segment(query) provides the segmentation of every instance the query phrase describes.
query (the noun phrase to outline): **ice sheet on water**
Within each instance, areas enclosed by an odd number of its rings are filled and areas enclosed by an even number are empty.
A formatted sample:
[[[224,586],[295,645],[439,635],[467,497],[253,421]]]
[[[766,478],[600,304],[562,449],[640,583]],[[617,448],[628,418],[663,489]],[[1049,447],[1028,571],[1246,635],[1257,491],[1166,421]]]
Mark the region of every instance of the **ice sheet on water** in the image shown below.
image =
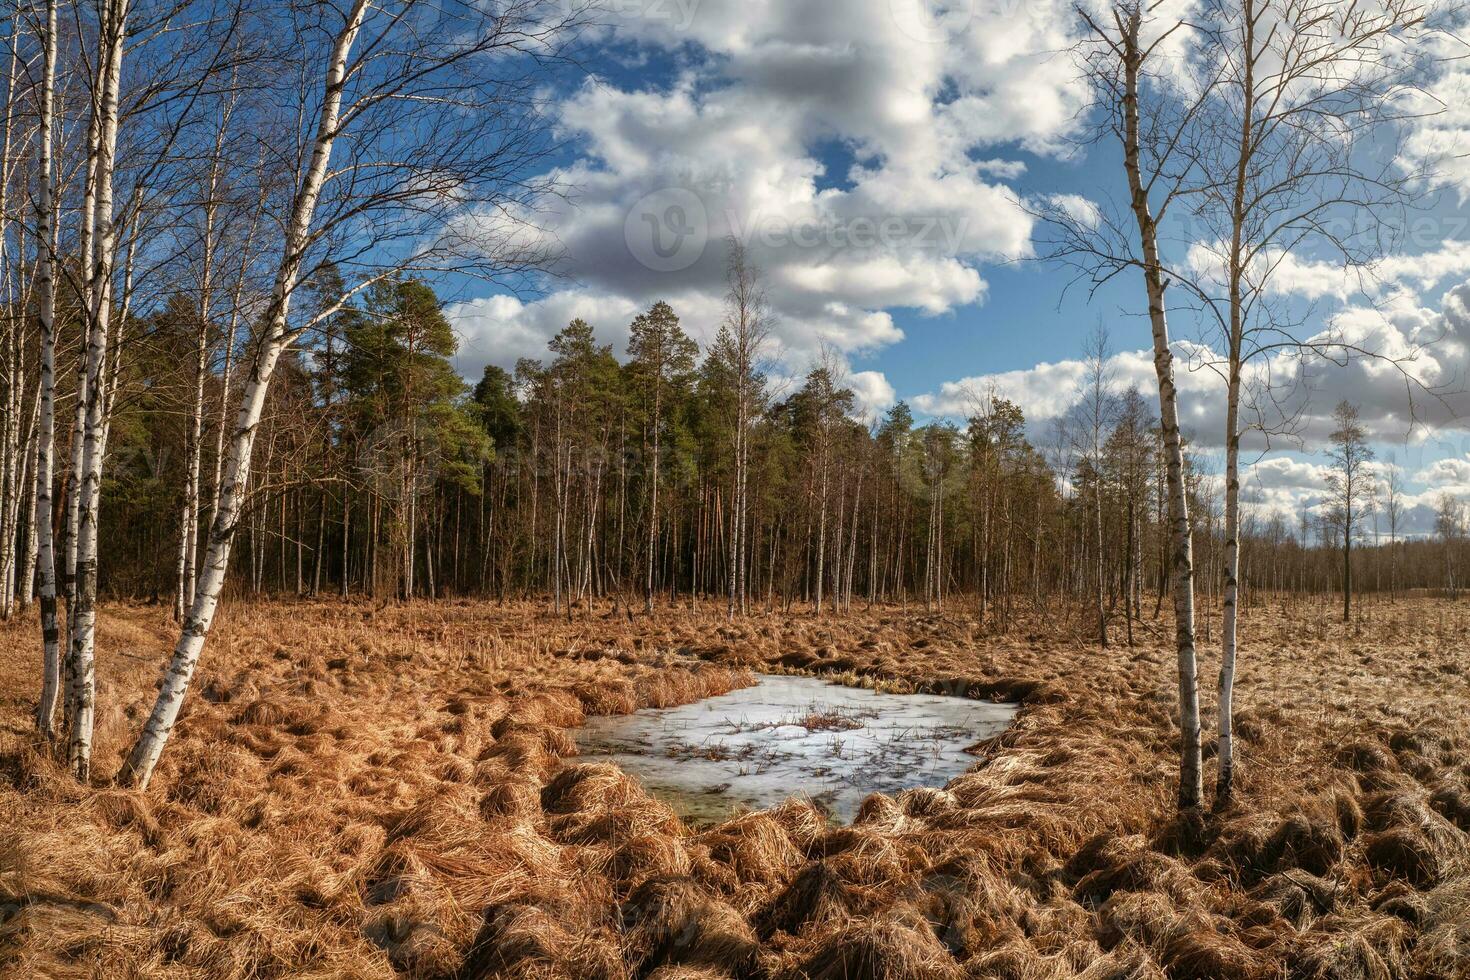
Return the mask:
[[[874,792],[892,793],[918,786],[941,786],[975,763],[966,748],[1007,728],[1017,706],[934,695],[892,695],[833,684],[815,678],[760,675],[757,685],[675,708],[642,710],[634,714],[591,718],[576,734],[584,761],[613,761],[687,817],[700,822],[724,819],[739,805],[760,808],[774,805],[793,795],[806,794],[843,823],[851,819],[864,798]]]

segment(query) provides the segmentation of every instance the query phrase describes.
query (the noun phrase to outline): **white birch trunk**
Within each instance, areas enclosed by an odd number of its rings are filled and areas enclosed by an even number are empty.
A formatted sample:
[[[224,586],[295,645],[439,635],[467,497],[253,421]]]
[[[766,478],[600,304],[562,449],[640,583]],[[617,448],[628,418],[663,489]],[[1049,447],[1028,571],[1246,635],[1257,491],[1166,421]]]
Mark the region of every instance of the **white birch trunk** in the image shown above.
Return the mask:
[[[1233,695],[1237,650],[1239,550],[1239,440],[1238,426],[1240,373],[1238,356],[1232,356],[1227,403],[1227,430],[1225,520],[1225,576],[1223,606],[1221,660],[1218,689],[1216,809],[1222,808],[1230,801],[1234,769],[1233,722]]]
[[[77,565],[84,436],[91,378],[87,353],[88,333],[84,330],[77,359],[76,388],[66,486],[67,516],[62,578],[67,610],[67,631],[64,670],[64,723],[68,729],[73,725],[77,710],[75,677],[78,663],[77,631]],[[80,221],[78,249],[82,268],[81,297],[84,309],[91,310],[92,268],[95,251],[96,187],[96,167],[91,161],[96,160],[101,134],[100,113],[94,105],[89,113],[83,199]]]
[[[229,414],[228,410],[232,391],[235,353],[238,341],[237,335],[241,316],[241,299],[247,276],[247,267],[257,225],[253,222],[242,248],[242,256],[237,278],[232,288],[231,309],[229,323],[224,336],[225,351],[221,373],[221,389],[217,421],[215,427],[214,463],[209,498],[210,508],[206,525],[212,525],[219,497],[219,488],[222,482],[225,453],[225,436],[228,426]]]
[[[195,588],[205,389],[208,370],[210,322],[215,250],[215,232],[220,153],[223,136],[223,125],[215,147],[215,158],[211,165],[206,206],[195,357],[193,398],[186,436],[186,465],[185,496],[181,518],[180,541],[175,609],[175,618],[181,622],[185,611],[192,603]]]
[[[36,713],[36,726],[46,738],[54,737],[54,718],[60,683],[59,632],[57,612],[57,589],[53,532],[53,504],[55,405],[55,236],[53,192],[53,134],[55,99],[57,0],[47,0],[39,138],[38,211],[38,317],[40,337],[40,411],[36,476],[36,505],[34,522],[38,545],[38,566],[43,657],[42,687]]]
[[[39,460],[39,384],[36,399],[33,404],[29,433],[26,444],[26,467],[21,489],[25,496],[24,526],[25,530],[25,546],[20,565],[18,585],[19,608],[23,611],[28,610],[36,595],[36,568],[38,560],[39,540],[35,524],[37,504],[36,497],[36,473]]]
[[[78,484],[78,504],[75,631],[73,639],[74,673],[72,677],[74,713],[68,748],[68,763],[79,780],[89,779],[95,704],[95,639],[98,526],[102,469],[105,452],[106,367],[111,315],[113,262],[116,243],[112,180],[118,132],[118,102],[129,0],[116,0],[105,8],[102,35],[108,46],[101,65],[100,96],[94,109],[99,113],[99,137],[93,158],[95,193],[95,250],[89,274],[90,308],[86,363],[88,379],[81,469]]]
[[[1178,401],[1165,307],[1165,282],[1157,244],[1157,228],[1141,172],[1139,86],[1143,55],[1139,45],[1140,12],[1134,8],[1124,33],[1124,150],[1132,207],[1139,228],[1160,403],[1171,542],[1181,736],[1178,802],[1181,809],[1199,807],[1203,795],[1197,667],[1194,633],[1193,558],[1178,412]]]
[[[1243,336],[1241,280],[1244,272],[1241,257],[1242,220],[1236,220],[1229,288],[1230,319],[1229,358],[1226,425],[1224,590],[1222,616],[1221,655],[1217,693],[1217,777],[1214,806],[1221,810],[1230,802],[1234,770],[1233,717],[1233,694],[1237,654],[1239,558],[1239,456],[1240,444],[1239,421]],[[1237,203],[1243,196],[1246,158],[1242,157],[1237,186]],[[1237,206],[1236,216],[1244,217]]]
[[[22,364],[19,357],[18,332],[14,322],[8,319],[4,337],[6,392],[3,427],[0,427],[0,620],[8,620],[13,614],[15,588],[15,546],[18,528],[15,523],[19,512],[20,483],[22,478],[18,445]],[[0,245],[0,264],[4,264],[4,248]],[[4,236],[3,220],[0,222],[0,244]],[[0,194],[0,210],[4,207],[3,194]]]
[[[0,457],[3,462],[3,511],[0,515],[0,617],[7,620],[13,615],[17,577],[16,550],[21,495],[20,485],[24,477],[20,446],[20,420],[23,404],[22,393],[24,368],[22,350],[20,318],[6,317],[7,403],[3,438],[4,444]],[[6,76],[3,146],[0,146],[0,266],[3,270],[6,300],[12,304],[16,300],[8,255],[9,220],[8,191],[12,174],[12,151],[15,116],[14,85],[18,67],[17,40],[18,25],[13,23],[9,41],[10,55]]]
[[[117,778],[120,785],[146,788],[178,716],[218,606],[249,473],[253,444],[273,372],[289,341],[288,318],[290,302],[299,277],[315,211],[338,130],[349,53],[361,27],[368,0],[356,0],[336,40],[325,75],[324,93],[310,161],[294,200],[280,264],[264,319],[264,337],[255,350],[218,492],[214,516],[192,606],[182,628],[153,709]]]
[[[1253,0],[1245,0],[1243,8],[1244,74],[1241,81],[1240,141],[1233,180],[1231,203],[1231,239],[1228,275],[1229,357],[1227,387],[1225,502],[1225,577],[1222,617],[1222,649],[1218,684],[1217,733],[1217,774],[1215,807],[1222,810],[1230,801],[1234,770],[1233,697],[1237,652],[1239,553],[1239,410],[1244,337],[1243,292],[1246,260],[1244,256],[1247,212],[1247,177],[1253,154],[1256,89],[1255,65],[1258,54],[1255,41],[1256,12]]]

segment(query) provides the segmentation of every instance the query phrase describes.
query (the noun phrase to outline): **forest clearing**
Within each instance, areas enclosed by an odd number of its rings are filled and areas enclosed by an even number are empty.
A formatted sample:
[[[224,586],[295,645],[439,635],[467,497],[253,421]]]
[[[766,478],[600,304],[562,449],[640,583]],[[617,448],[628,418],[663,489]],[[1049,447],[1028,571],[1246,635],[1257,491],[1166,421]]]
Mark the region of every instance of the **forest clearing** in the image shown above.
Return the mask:
[[[1463,648],[1470,608],[1441,599],[1373,600],[1345,627],[1329,603],[1257,597],[1243,635],[1261,655],[1241,664],[1237,727],[1244,749],[1234,800],[1224,813],[1174,816],[1177,706],[1163,621],[1140,630],[1138,647],[1101,653],[1081,636],[1035,621],[1008,637],[986,635],[958,605],[940,615],[884,607],[821,619],[764,613],[730,624],[719,613],[661,608],[655,619],[579,611],[569,621],[530,604],[277,602],[228,607],[215,631],[215,650],[147,794],[77,784],[34,734],[35,623],[20,619],[0,633],[11,655],[0,666],[0,817],[11,831],[0,846],[0,969],[6,976],[210,977],[879,978],[1454,978],[1470,970],[1470,687]],[[799,671],[855,684],[1020,702],[1016,725],[978,750],[974,769],[945,787],[868,798],[851,826],[833,825],[801,799],[709,826],[689,826],[614,767],[578,763],[573,736],[585,717],[689,702],[750,683],[751,671]],[[156,658],[173,625],[165,606],[108,605],[100,617],[98,771],[111,773],[151,700]]]

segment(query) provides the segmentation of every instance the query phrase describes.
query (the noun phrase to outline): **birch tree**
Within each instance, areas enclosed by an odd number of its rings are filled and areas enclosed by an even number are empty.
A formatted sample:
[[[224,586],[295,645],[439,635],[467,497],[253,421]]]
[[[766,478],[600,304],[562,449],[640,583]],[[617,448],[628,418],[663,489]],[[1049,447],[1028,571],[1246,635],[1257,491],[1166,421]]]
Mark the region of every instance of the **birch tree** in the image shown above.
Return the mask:
[[[98,581],[100,497],[111,419],[124,358],[119,332],[127,326],[137,283],[141,237],[151,233],[144,206],[158,199],[147,191],[150,182],[166,172],[180,133],[193,121],[192,109],[201,89],[212,81],[218,66],[217,23],[235,24],[237,12],[220,18],[202,8],[181,43],[175,19],[184,7],[174,3],[144,4],[139,17],[131,0],[99,0],[74,7],[76,77],[86,105],[86,138],[80,161],[82,192],[75,239],[76,262],[59,262],[59,167],[48,178],[52,209],[48,234],[53,314],[56,277],[64,274],[78,303],[82,325],[68,477],[62,578],[67,598],[68,630],[64,677],[69,766],[80,779],[89,776],[94,698],[93,672]],[[131,178],[119,178],[119,141],[125,116],[134,120],[139,139],[128,147]],[[132,61],[149,52],[125,102],[123,88],[124,55]],[[58,119],[53,107],[59,38],[50,31],[53,104],[49,129],[54,144]],[[117,184],[133,184],[122,207],[115,206]]]
[[[96,116],[95,139],[88,139],[87,164],[93,242],[85,278],[86,331],[85,378],[79,400],[85,404],[76,510],[76,598],[72,621],[70,681],[73,707],[67,757],[74,774],[83,782],[89,778],[95,703],[94,658],[100,494],[105,445],[106,367],[113,309],[113,284],[117,227],[113,196],[119,116],[118,112],[123,57],[128,34],[129,0],[103,0],[98,7],[98,64],[91,90],[91,111]]]
[[[294,106],[303,150],[296,163],[272,276],[229,444],[195,592],[150,716],[117,777],[123,785],[146,786],[176,720],[215,616],[249,479],[253,445],[273,375],[286,348],[313,322],[291,317],[295,291],[325,264],[335,263],[348,285],[340,303],[382,279],[407,271],[426,272],[451,266],[493,278],[546,262],[551,250],[528,224],[533,193],[544,191],[525,175],[548,152],[543,127],[532,111],[541,77],[533,70],[557,59],[581,22],[581,11],[543,0],[512,0],[488,9],[469,3],[445,5],[414,1],[374,7],[364,0],[346,0],[279,12],[306,21],[279,25],[300,36],[321,41],[303,46],[300,77],[311,79]]]
[[[1224,520],[1224,585],[1219,688],[1216,807],[1229,803],[1235,757],[1232,720],[1237,634],[1240,539],[1239,465],[1246,370],[1260,362],[1257,397],[1267,402],[1252,425],[1265,433],[1283,423],[1266,358],[1283,349],[1295,354],[1315,350],[1337,361],[1363,352],[1329,332],[1304,339],[1293,334],[1288,314],[1273,300],[1272,280],[1295,260],[1327,262],[1340,269],[1346,284],[1364,284],[1398,226],[1412,187],[1424,173],[1398,156],[1364,152],[1408,116],[1402,100],[1424,67],[1414,45],[1424,26],[1424,7],[1402,0],[1366,6],[1313,0],[1225,0],[1205,7],[1198,49],[1215,86],[1194,142],[1208,152],[1195,193],[1196,211],[1215,236],[1192,247],[1192,264],[1204,272],[1202,287],[1210,309],[1217,313],[1225,345],[1223,373],[1226,384]],[[1406,364],[1413,354],[1399,354],[1394,363]]]
[[[734,421],[731,452],[733,477],[730,514],[727,618],[749,611],[746,577],[748,543],[750,443],[753,428],[764,394],[765,379],[760,370],[760,363],[773,323],[759,268],[750,261],[743,243],[732,237],[727,242],[725,317],[714,345],[714,353],[733,378],[735,391]]]
[[[54,164],[58,0],[47,0],[41,32],[42,66],[38,109],[36,229],[37,281],[37,319],[40,338],[39,427],[35,485],[36,503],[33,525],[36,533],[43,657],[42,686],[36,712],[36,725],[44,737],[53,738],[56,705],[61,682],[52,493],[54,479],[56,367],[55,283],[57,235],[55,221]]]
[[[0,619],[9,619],[14,611],[18,570],[16,546],[19,538],[19,524],[28,464],[26,457],[29,439],[22,437],[22,418],[26,413],[26,318],[6,313],[0,333],[0,357],[3,361],[5,379],[3,417],[0,421]],[[7,26],[3,100],[0,104],[0,285],[6,305],[13,308],[27,301],[22,294],[25,278],[22,271],[22,257],[9,247],[14,216],[11,194],[19,161],[25,157],[24,144],[26,137],[18,111],[17,91],[21,67],[22,22],[20,17],[10,17]]]
[[[1391,602],[1395,597],[1397,588],[1398,544],[1398,535],[1403,516],[1403,478],[1395,459],[1394,454],[1390,453],[1383,468],[1384,472],[1382,484],[1383,498],[1383,510],[1388,522],[1389,540],[1388,590]]]
[[[1166,292],[1174,277],[1160,248],[1160,229],[1198,169],[1199,148],[1189,138],[1210,81],[1196,79],[1183,88],[1174,77],[1176,36],[1186,28],[1181,20],[1156,15],[1139,3],[1114,3],[1099,17],[1078,8],[1086,35],[1079,53],[1095,97],[1096,138],[1115,140],[1120,149],[1132,229],[1102,209],[1079,209],[1062,202],[1043,212],[1057,237],[1046,246],[1052,257],[1069,264],[1097,286],[1128,270],[1137,270],[1143,280],[1159,397],[1171,559],[1181,738],[1178,803],[1181,810],[1202,804],[1202,755],[1195,641],[1192,531],[1184,472],[1184,456]]]
[[[1458,581],[1455,573],[1454,560],[1455,544],[1462,535],[1464,528],[1464,506],[1460,500],[1447,491],[1442,491],[1435,499],[1434,533],[1439,540],[1443,563],[1443,592],[1452,600],[1458,597]]]
[[[185,461],[184,498],[181,510],[174,611],[175,620],[182,621],[186,609],[192,604],[196,572],[205,415],[206,383],[209,375],[217,310],[216,295],[221,281],[220,256],[227,222],[226,171],[231,162],[226,154],[239,93],[233,80],[217,103],[218,121],[205,154],[205,170],[199,181],[200,200],[197,240],[198,260],[195,289],[195,333],[191,402],[185,429],[184,457]]]

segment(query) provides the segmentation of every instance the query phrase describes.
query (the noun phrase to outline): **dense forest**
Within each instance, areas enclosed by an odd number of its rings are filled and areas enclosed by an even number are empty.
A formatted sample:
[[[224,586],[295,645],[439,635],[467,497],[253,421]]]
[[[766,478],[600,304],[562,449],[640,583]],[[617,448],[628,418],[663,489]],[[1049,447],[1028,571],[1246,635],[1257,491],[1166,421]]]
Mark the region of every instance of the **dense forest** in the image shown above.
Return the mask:
[[[1039,610],[1058,600],[1086,602],[1101,581],[1109,620],[1156,614],[1167,582],[1157,420],[1138,391],[1105,389],[1049,431],[1033,436],[1019,407],[994,394],[978,395],[970,418],[919,423],[904,403],[865,419],[834,361],[778,387],[759,369],[741,368],[739,289],[759,297],[755,269],[733,265],[730,318],[707,351],[700,351],[668,304],[658,303],[633,322],[626,351],[600,343],[591,324],[575,320],[551,342],[546,360],[521,362],[512,373],[491,365],[472,387],[454,371],[455,335],[429,285],[409,277],[376,284],[361,302],[333,312],[289,350],[264,414],[233,581],[239,592],[407,597],[546,595],[560,610],[597,598],[641,606],[650,592],[661,601],[689,597],[765,608],[814,603],[818,610],[875,602],[971,602],[1003,628],[1015,602]],[[100,585],[112,595],[183,604],[199,544],[179,532],[190,520],[184,488],[202,478],[205,500],[220,471],[219,443],[237,398],[228,373],[242,356],[217,323],[204,332],[188,295],[176,292],[153,314],[128,323],[119,356],[101,518],[110,531],[100,562]],[[1246,516],[1242,567],[1246,592],[1326,592],[1341,588],[1342,514],[1324,502],[1290,523],[1279,513]],[[1461,519],[1448,501],[1435,539],[1400,539],[1401,491],[1380,480],[1367,496],[1370,516],[1357,523],[1357,586],[1366,591],[1456,587]],[[11,574],[34,583],[34,386],[14,388],[12,416]],[[1220,481],[1210,454],[1188,456],[1201,593],[1219,589]],[[35,336],[20,328],[14,357],[25,363]],[[56,491],[64,501],[67,453],[63,431]],[[748,497],[736,518],[742,445]],[[74,399],[67,357],[58,401]]]

